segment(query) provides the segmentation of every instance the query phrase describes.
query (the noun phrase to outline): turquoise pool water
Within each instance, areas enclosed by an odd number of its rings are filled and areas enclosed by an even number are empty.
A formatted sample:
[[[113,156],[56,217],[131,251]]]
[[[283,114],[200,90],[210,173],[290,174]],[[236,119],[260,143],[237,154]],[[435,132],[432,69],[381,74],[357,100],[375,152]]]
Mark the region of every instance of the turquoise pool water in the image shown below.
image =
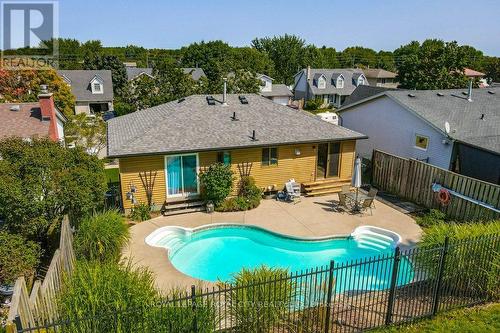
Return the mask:
[[[208,281],[230,281],[234,273],[239,272],[243,268],[253,268],[263,265],[286,268],[293,272],[328,265],[331,259],[340,264],[363,258],[376,256],[386,253],[393,253],[393,243],[390,239],[373,239],[358,241],[350,237],[315,241],[310,241],[284,237],[258,228],[230,226],[232,227],[218,227],[186,233],[167,233],[156,238],[153,245],[168,248],[171,262],[180,272],[195,278]],[[363,289],[377,290],[389,287],[392,265],[392,260],[387,260],[381,263],[348,268],[338,273],[349,277],[353,276],[352,281],[339,288],[346,290],[353,289],[355,284],[363,283]],[[400,276],[398,284],[408,283],[413,277],[411,265],[404,257],[399,266]]]

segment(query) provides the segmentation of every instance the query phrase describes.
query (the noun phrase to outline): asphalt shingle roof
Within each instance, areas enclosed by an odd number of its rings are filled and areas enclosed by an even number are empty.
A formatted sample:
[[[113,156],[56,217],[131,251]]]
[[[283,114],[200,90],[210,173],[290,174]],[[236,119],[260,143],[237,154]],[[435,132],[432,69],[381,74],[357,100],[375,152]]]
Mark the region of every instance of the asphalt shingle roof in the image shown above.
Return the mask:
[[[260,92],[261,95],[267,97],[272,97],[287,96],[291,97],[293,95],[289,88],[284,84],[272,84],[272,90],[270,91],[264,91]]]
[[[206,95],[193,95],[180,102],[175,101],[112,119],[107,122],[108,130],[108,156],[113,157],[212,150],[287,144],[365,138],[365,136],[349,129],[328,123],[309,113],[277,104],[264,97],[253,94],[246,95],[249,104],[241,104],[237,95],[228,95],[227,107],[218,102],[214,105],[207,105]],[[257,142],[251,139],[252,130],[256,131]],[[237,122],[231,119],[233,112],[236,112]],[[213,96],[219,102],[223,96]]]
[[[77,101],[88,101],[92,102],[111,101],[113,100],[113,87],[111,71],[109,70],[57,70],[58,74],[65,77],[70,80],[71,90]],[[103,82],[103,94],[93,94],[91,90],[90,83],[94,77],[99,76]]]
[[[13,136],[22,138],[41,137],[47,137],[49,133],[49,129],[50,121],[42,121],[40,105],[37,101],[36,103],[6,103],[0,104],[0,116],[2,120],[0,123],[0,138]],[[18,111],[12,111],[11,108],[18,105],[19,109]]]
[[[127,74],[127,78],[129,81],[144,73],[151,76],[154,69],[150,68],[149,68],[127,67],[126,70]],[[197,81],[202,77],[206,77],[206,76],[202,68],[182,68],[183,72],[186,74],[190,74],[193,80]]]
[[[379,69],[371,68],[369,69],[363,69],[363,71],[366,77],[369,78],[396,78],[397,74],[393,72],[388,71],[383,69]]]
[[[341,108],[340,112],[346,112],[354,106],[382,96],[387,96],[422,118],[444,133],[445,122],[449,122],[451,130],[449,136],[454,139],[474,146],[500,154],[500,88],[491,87],[472,90],[472,102],[467,101],[467,89],[429,90],[414,90],[410,91],[400,90],[389,90]]]
[[[351,104],[355,103],[364,99],[380,93],[389,90],[396,90],[393,88],[389,88],[373,86],[361,85],[360,84],[353,92],[350,96],[348,96],[342,107],[346,107]]]

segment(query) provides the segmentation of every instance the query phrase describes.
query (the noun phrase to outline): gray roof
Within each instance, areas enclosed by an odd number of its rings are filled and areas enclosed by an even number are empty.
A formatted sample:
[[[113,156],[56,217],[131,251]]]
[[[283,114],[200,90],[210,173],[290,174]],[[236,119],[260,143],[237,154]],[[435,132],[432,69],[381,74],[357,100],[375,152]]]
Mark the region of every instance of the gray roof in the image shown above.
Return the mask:
[[[395,88],[391,88],[379,87],[375,86],[361,85],[356,88],[350,96],[348,96],[342,107],[343,108],[344,108],[351,104],[355,103],[364,99],[388,90],[396,90]]]
[[[362,70],[367,78],[396,78],[397,74],[383,69],[375,68],[371,68]]]
[[[410,91],[398,90],[388,90],[351,104],[340,109],[339,112],[345,112],[358,105],[380,97],[386,97],[390,98],[429,123],[438,130],[444,133],[445,121],[450,124],[451,131],[449,135],[452,139],[499,154],[500,154],[500,88],[494,87],[473,89],[471,103],[467,99],[467,89],[431,90],[414,90]]]
[[[356,89],[355,80],[361,75],[365,75],[361,69],[310,69],[310,74],[311,80],[309,84],[311,90],[314,95],[331,94],[345,95],[349,95]],[[326,85],[325,89],[318,89],[316,81],[322,74],[326,77]],[[336,78],[342,74],[344,78],[344,84],[343,88],[336,88],[335,83]],[[306,74],[307,69],[303,69],[303,70],[297,74],[307,75]]]
[[[146,68],[130,67],[126,67],[127,78],[129,81],[134,79],[140,75],[145,74],[149,75],[150,77],[152,74],[152,68]]]
[[[150,76],[152,76],[153,69],[151,68],[126,67],[127,77],[129,81],[134,79],[140,75],[142,74],[146,74]],[[184,74],[190,74],[193,80],[197,81],[202,77],[206,77],[206,76],[202,68],[182,68]]]
[[[352,130],[325,122],[312,114],[277,104],[266,98],[255,94],[245,95],[249,104],[241,104],[237,95],[229,94],[226,107],[219,102],[208,106],[205,95],[193,95],[179,101],[175,101],[108,120],[108,156],[114,157],[229,149],[275,145],[304,143],[365,138],[365,136]],[[256,131],[257,142],[251,139],[252,130]],[[237,122],[231,119],[233,112],[236,112]],[[215,99],[220,101],[222,97],[215,95]]]
[[[270,91],[264,91],[260,92],[261,95],[267,97],[272,97],[287,96],[291,97],[293,95],[289,88],[284,84],[272,84],[272,90]]]
[[[113,90],[112,75],[110,70],[58,70],[57,73],[66,80],[69,80],[72,92],[77,101],[104,102],[113,100]],[[93,94],[91,90],[90,83],[96,76],[103,80],[103,94]]]

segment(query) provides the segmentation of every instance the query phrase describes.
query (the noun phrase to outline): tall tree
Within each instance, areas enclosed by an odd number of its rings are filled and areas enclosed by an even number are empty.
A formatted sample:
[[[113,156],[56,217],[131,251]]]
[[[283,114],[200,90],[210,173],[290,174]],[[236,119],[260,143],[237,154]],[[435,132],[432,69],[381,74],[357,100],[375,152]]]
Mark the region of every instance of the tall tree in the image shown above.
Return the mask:
[[[485,66],[486,77],[489,83],[494,82],[500,82],[500,58],[496,57],[488,57],[485,61],[486,65]]]
[[[58,75],[54,69],[50,68],[40,70],[7,71],[0,69],[0,101],[5,102],[34,102],[38,100],[37,96],[40,92],[40,86],[43,84],[48,85],[49,91],[53,93],[55,104],[62,113],[67,117],[71,117],[74,112],[75,99],[70,88],[62,78]]]
[[[371,49],[358,46],[354,47],[349,47],[343,50],[340,56],[341,60],[341,67],[349,67],[353,68],[358,67],[377,67],[377,52]]]
[[[464,50],[455,42],[446,42],[439,40],[432,39],[424,41],[421,45],[418,41],[414,41],[395,50],[394,54],[397,59],[397,66],[399,82],[403,88],[412,89],[438,89],[461,88],[467,86],[467,78],[463,73],[464,68],[467,64],[467,60],[464,56]]]
[[[86,56],[83,65],[84,69],[103,70],[111,70],[112,74],[113,88],[114,93],[120,96],[123,94],[123,91],[127,83],[127,77],[125,67],[123,63],[117,56],[109,55],[96,55],[92,56]]]
[[[284,83],[288,85],[292,84],[294,79],[294,75],[304,66],[303,53],[305,45],[305,41],[297,36],[285,34],[284,36],[276,36],[271,38],[267,37],[263,38],[257,38],[252,41],[252,46],[259,51],[267,54],[274,64],[275,70],[274,79],[279,83]]]

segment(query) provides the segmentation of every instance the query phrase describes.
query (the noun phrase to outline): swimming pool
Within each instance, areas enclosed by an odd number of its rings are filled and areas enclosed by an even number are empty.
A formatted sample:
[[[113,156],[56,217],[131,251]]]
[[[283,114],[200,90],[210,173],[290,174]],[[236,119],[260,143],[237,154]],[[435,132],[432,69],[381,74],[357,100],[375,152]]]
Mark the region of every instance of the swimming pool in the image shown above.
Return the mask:
[[[171,226],[158,229],[146,238],[146,242],[150,245],[169,249],[169,258],[174,267],[181,272],[192,277],[207,281],[230,281],[233,275],[243,268],[253,268],[263,265],[286,268],[293,272],[328,265],[331,259],[337,264],[350,262],[358,259],[392,253],[400,240],[400,236],[388,230],[372,227],[360,227],[349,236],[318,239],[301,239],[275,233],[255,226],[229,225],[208,225],[202,228],[192,229]],[[358,266],[350,268],[353,272],[346,272],[366,281],[369,289],[377,290],[388,288],[390,281],[391,262],[382,268],[368,269]],[[399,270],[405,278],[397,284],[407,284],[413,277],[412,266],[404,257],[400,262]],[[347,285],[345,289],[352,289]]]

